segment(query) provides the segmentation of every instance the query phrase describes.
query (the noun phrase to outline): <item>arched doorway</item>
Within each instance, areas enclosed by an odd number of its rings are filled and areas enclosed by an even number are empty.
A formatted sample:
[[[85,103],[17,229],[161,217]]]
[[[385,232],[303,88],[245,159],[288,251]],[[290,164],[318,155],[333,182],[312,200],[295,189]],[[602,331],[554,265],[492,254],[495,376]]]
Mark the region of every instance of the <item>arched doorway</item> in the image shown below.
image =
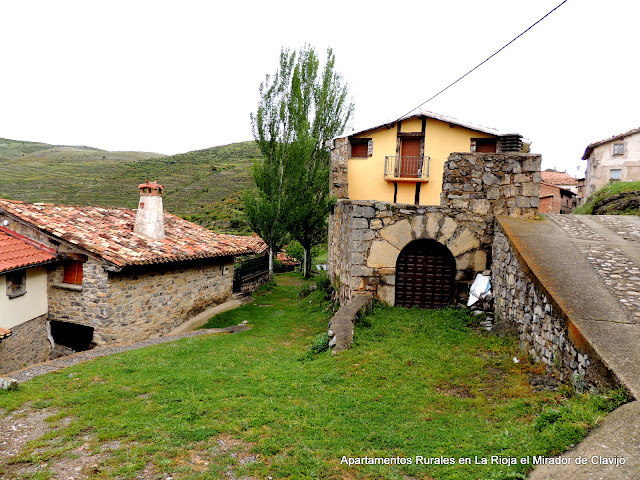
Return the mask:
[[[426,308],[439,308],[449,305],[453,302],[455,291],[456,262],[454,257],[447,247],[436,241],[427,239],[413,241],[403,248],[398,257],[396,268],[395,304],[400,306]]]

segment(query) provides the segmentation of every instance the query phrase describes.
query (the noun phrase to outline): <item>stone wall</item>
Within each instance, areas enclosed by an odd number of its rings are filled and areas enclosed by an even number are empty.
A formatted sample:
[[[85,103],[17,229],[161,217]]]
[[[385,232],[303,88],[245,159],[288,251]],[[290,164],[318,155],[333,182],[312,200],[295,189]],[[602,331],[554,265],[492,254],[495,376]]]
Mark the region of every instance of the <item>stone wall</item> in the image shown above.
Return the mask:
[[[616,383],[594,353],[588,352],[586,348],[581,351],[570,341],[569,329],[566,317],[550,295],[533,275],[509,241],[503,229],[497,220],[494,236],[491,275],[497,324],[513,324],[518,330],[521,351],[528,353],[534,362],[543,362],[548,371],[554,374],[563,382],[572,382],[577,390],[581,391],[591,386],[602,385],[610,386]]]
[[[328,271],[334,285],[339,285],[339,298],[344,302],[357,293],[370,292],[378,299],[392,305],[395,303],[395,269],[399,253],[411,241],[419,239],[432,239],[446,246],[454,256],[456,263],[459,301],[464,299],[476,274],[485,271],[491,263],[491,248],[493,241],[493,227],[495,215],[507,215],[534,219],[537,213],[541,156],[529,154],[452,153],[445,165],[440,206],[427,206],[399,204],[376,201],[352,201],[340,196],[347,195],[346,170],[338,160],[347,156],[332,152],[332,191],[340,197],[330,218],[329,237]],[[348,146],[335,146],[344,149]]]
[[[21,369],[29,365],[45,361],[48,357],[51,350],[51,345],[48,340],[46,327],[47,315],[45,314],[16,326],[11,329],[13,335],[0,341],[0,374],[4,374],[10,372]]]
[[[348,179],[347,174],[348,170],[349,140],[347,136],[339,139],[332,140],[331,149],[330,178],[330,194],[338,198],[345,199],[349,198],[348,189]]]
[[[129,343],[166,333],[193,316],[211,306],[224,302],[232,295],[233,257],[223,257],[213,260],[180,264],[145,266],[130,268],[118,273],[105,271],[99,262],[90,259],[83,265],[83,283],[80,292],[62,284],[63,267],[57,267],[49,276],[49,319],[83,324],[94,328],[94,340],[95,344]]]
[[[541,155],[506,153],[502,154],[480,153],[452,153],[445,164],[441,197],[441,205],[456,208],[466,209],[478,215],[503,215],[526,218],[535,218],[538,213],[539,200]]]
[[[339,285],[339,295],[341,302],[349,300],[356,294],[370,292],[378,299],[391,305],[395,304],[395,284],[396,262],[400,251],[411,241],[419,239],[433,239],[448,247],[455,258],[457,271],[456,280],[464,285],[457,289],[462,294],[466,294],[468,283],[474,279],[476,274],[487,269],[494,225],[486,217],[472,214],[465,210],[434,206],[428,207],[380,202],[339,200],[335,206],[330,223],[328,269],[333,285]]]

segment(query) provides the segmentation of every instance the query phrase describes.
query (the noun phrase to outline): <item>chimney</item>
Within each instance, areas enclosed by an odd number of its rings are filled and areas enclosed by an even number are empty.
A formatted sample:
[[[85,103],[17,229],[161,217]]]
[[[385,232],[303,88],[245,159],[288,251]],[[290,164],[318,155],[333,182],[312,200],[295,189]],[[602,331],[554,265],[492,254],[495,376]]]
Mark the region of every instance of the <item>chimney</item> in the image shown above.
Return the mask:
[[[141,234],[154,240],[162,240],[165,236],[164,229],[163,206],[162,196],[163,186],[155,182],[150,182],[148,181],[139,185],[140,195],[139,206],[137,212],[135,221],[134,232]]]

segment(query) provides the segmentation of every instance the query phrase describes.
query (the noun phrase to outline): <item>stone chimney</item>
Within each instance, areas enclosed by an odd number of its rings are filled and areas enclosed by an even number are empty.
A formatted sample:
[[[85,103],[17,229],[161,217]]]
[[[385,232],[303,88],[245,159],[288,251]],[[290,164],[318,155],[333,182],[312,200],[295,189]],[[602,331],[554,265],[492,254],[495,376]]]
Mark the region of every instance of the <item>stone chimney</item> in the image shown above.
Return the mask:
[[[134,232],[141,234],[154,240],[161,240],[165,237],[163,211],[163,203],[162,196],[164,187],[156,182],[150,182],[148,181],[139,185],[140,195],[139,206],[137,212],[135,221]]]

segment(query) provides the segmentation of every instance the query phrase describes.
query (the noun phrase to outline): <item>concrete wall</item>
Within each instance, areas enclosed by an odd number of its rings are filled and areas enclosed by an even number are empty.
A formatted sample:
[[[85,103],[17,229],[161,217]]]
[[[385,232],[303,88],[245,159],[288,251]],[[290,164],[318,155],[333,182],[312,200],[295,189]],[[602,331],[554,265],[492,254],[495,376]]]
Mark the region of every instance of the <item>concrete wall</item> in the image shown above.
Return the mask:
[[[45,314],[22,323],[12,328],[12,336],[4,339],[0,341],[0,374],[5,374],[9,372],[21,369],[29,365],[45,361],[48,357],[51,350],[51,345],[48,340],[46,327],[47,315]]]
[[[35,267],[26,269],[26,293],[18,297],[10,298],[6,294],[6,275],[0,275],[0,327],[9,329],[13,329],[18,325],[46,314],[47,312],[47,271],[46,267]]]
[[[103,269],[100,263],[90,259],[83,264],[83,282],[81,292],[62,284],[63,266],[54,269],[49,276],[49,319],[83,324],[94,328],[94,340],[95,344],[129,343],[166,333],[206,308],[226,301],[232,295],[233,257],[222,257],[207,261],[130,268],[119,273],[108,272]]]
[[[585,196],[589,196],[609,183],[612,169],[621,169],[621,175],[620,182],[640,181],[640,132],[625,138],[606,143],[595,148],[589,157],[586,172],[586,187]],[[613,155],[613,145],[619,143],[624,144],[624,154]]]

